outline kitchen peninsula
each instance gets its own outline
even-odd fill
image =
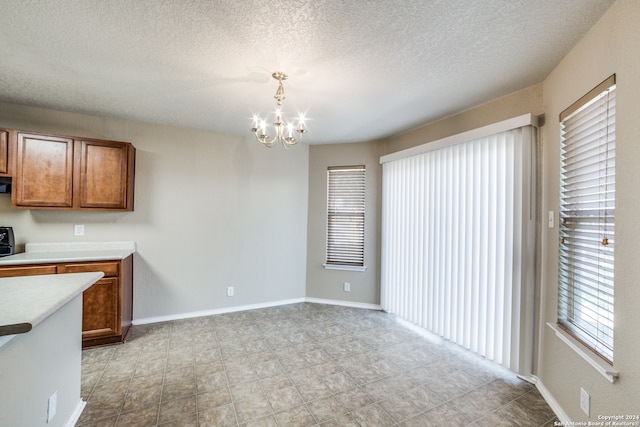
[[[0,258],[0,278],[88,272],[101,272],[105,276],[84,292],[82,300],[82,348],[123,342],[131,325],[133,314],[133,254],[135,250],[135,242],[82,242],[80,243],[27,243],[25,252]]]
[[[73,425],[82,411],[84,404],[80,398],[81,370],[81,349],[82,293],[103,276],[100,272],[47,275],[22,277],[0,278],[0,426],[44,426],[53,427]]]

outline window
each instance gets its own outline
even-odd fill
[[[614,290],[614,270],[615,176],[615,74],[560,114],[561,141],[559,286],[558,303],[558,325],[609,363],[613,364]]]
[[[329,167],[327,173],[327,240],[325,268],[364,270],[364,232],[365,210],[365,166],[344,166],[342,167]]]

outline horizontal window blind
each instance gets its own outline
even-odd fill
[[[381,304],[384,309],[515,371],[525,375],[531,374],[533,350],[535,240],[536,130],[533,126],[525,126],[404,158],[383,162]]]
[[[571,107],[561,116],[560,239],[558,311],[558,324],[607,361],[613,363],[614,328],[614,298],[615,152],[615,75],[579,101],[580,105]]]
[[[326,265],[334,266],[364,267],[364,235],[365,213],[365,166],[344,166],[342,167],[329,167],[327,173],[327,232]]]

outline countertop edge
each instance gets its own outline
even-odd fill
[[[136,246],[135,242],[86,242],[82,243],[27,243],[25,252],[20,253],[0,258],[0,267],[5,266],[10,266],[34,264],[41,264],[67,262],[81,262],[115,260],[123,260],[136,252]]]

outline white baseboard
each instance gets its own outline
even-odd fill
[[[309,297],[305,298],[306,303],[307,302],[319,304],[333,305],[350,307],[354,308],[358,308],[374,310],[382,310],[380,305],[365,303],[354,302],[341,300],[314,298]]]
[[[547,388],[543,384],[541,380],[537,376],[532,376],[535,380],[535,384],[538,390],[549,406],[553,411],[563,425],[572,425],[571,421],[569,417]]]
[[[192,312],[182,313],[170,315],[135,319],[132,322],[133,325],[139,325],[156,323],[177,320],[221,314],[279,306],[297,303],[306,302],[321,304],[335,305],[376,310],[382,310],[379,305],[346,301],[329,299],[310,298],[301,298],[275,301],[264,303],[246,305]]]
[[[151,317],[147,318],[135,319],[132,322],[133,325],[139,325],[155,323],[176,320],[214,315],[242,311],[258,309],[291,304],[305,302],[305,298],[300,298],[296,299],[282,300],[263,303],[221,308],[194,312],[182,313],[164,316]]]
[[[70,417],[64,425],[64,427],[74,427],[78,421],[86,405],[86,402],[81,399],[80,400],[71,416]]]

